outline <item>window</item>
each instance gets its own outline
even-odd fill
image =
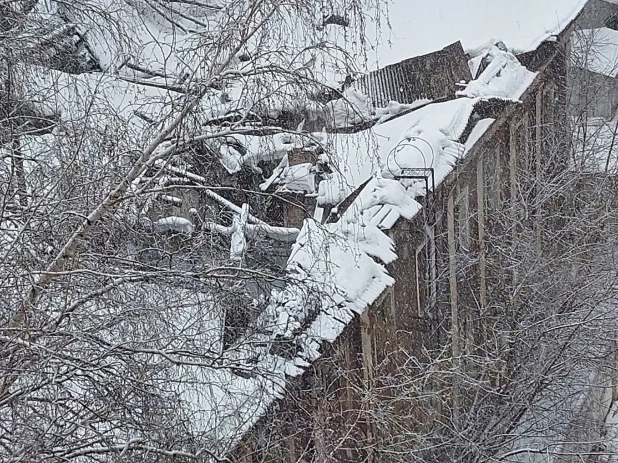
[[[436,306],[437,302],[437,275],[436,252],[435,230],[434,226],[426,225],[426,231],[428,236],[429,254],[429,270],[428,274],[429,280],[429,307],[432,308]]]
[[[535,147],[534,151],[535,165],[535,179],[538,183],[540,180],[541,163],[543,155],[543,141],[545,129],[544,96],[546,90],[543,86],[536,94],[535,121],[534,132],[535,130],[534,139]]]
[[[377,300],[375,304],[375,324],[373,328],[372,344],[373,358],[373,365],[376,369],[385,361],[388,356],[393,335],[392,330],[394,326],[393,301],[393,289],[389,288],[382,296],[381,299]]]
[[[418,314],[419,318],[425,316],[426,310],[434,308],[437,302],[437,278],[436,253],[435,232],[434,227],[430,225],[426,225],[425,230],[426,236],[422,243],[416,248],[415,255],[415,271],[416,277],[415,281],[416,285],[415,289]]]
[[[459,248],[465,251],[470,251],[470,212],[469,203],[470,197],[469,188],[467,185],[462,187],[458,186],[459,192],[456,200],[457,216],[457,225],[459,244]]]
[[[500,210],[502,205],[502,200],[501,193],[502,189],[501,182],[501,147],[496,147],[493,152],[487,152],[484,158],[484,168],[486,199],[486,205],[489,210]]]
[[[515,188],[511,191],[515,195],[513,204],[514,208],[514,218],[522,225],[529,226],[531,208],[535,203],[535,199],[537,188],[537,171],[540,167],[537,161],[538,153],[534,150],[532,144],[535,138],[530,134],[537,128],[531,123],[532,119],[528,113],[525,113],[517,125],[515,125],[514,130],[511,135],[514,139],[513,154],[515,157],[514,163],[515,170],[512,174],[515,182]]]
[[[555,83],[548,83],[545,87],[543,91],[544,107],[545,121],[545,126],[549,128],[554,123],[557,103],[556,98]]]
[[[618,31],[618,14],[612,14],[610,17],[605,20],[604,25],[608,28]]]
[[[418,315],[420,317],[424,317],[424,309],[425,299],[424,295],[425,291],[424,265],[426,250],[426,242],[422,242],[424,243],[415,250],[415,273],[416,277],[415,280],[416,286],[415,290]]]
[[[512,147],[515,151],[513,154],[515,155],[518,169],[524,172],[524,177],[527,177],[527,173],[534,171],[533,163],[531,157],[531,151],[529,144],[531,138],[529,133],[530,129],[530,118],[526,112],[521,119],[514,126],[511,135],[513,138],[512,143],[515,143]]]

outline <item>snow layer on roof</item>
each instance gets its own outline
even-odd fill
[[[470,82],[464,90],[457,92],[458,95],[472,97],[494,97],[506,99],[518,100],[535,78],[536,74],[524,68],[513,54],[499,50],[497,46],[493,46],[480,55],[483,59],[491,60],[487,67],[478,78]]]
[[[70,3],[57,2],[38,2],[36,12],[43,17],[52,14],[60,14],[68,21],[79,25],[81,30],[86,36],[89,46],[103,70],[111,70],[120,67],[127,58],[131,59],[132,63],[156,71],[171,71],[171,75],[179,75],[188,70],[186,63],[187,54],[196,55],[195,47],[199,40],[199,35],[191,30],[197,24],[186,21],[168,10],[166,14],[184,29],[174,26],[157,14],[147,2],[116,0],[91,0],[75,6]],[[191,14],[205,21],[213,17],[213,10],[193,7]],[[188,6],[177,4],[176,9],[181,10]]]
[[[485,119],[479,120],[473,129],[465,143],[466,154],[476,143],[485,133],[493,123],[496,120],[492,118],[487,118]]]
[[[411,113],[408,129],[399,138],[397,145],[389,152],[383,172],[385,176],[397,177],[404,174],[404,169],[415,168],[433,168],[436,183],[441,182],[452,169],[454,162],[464,154],[464,147],[458,142],[467,127],[475,105],[478,100],[467,98],[462,98],[451,101],[430,105],[417,112]]]
[[[269,305],[254,327],[251,338],[242,342],[232,354],[238,356],[240,368],[251,374],[247,379],[224,370],[210,372],[211,391],[195,391],[197,406],[196,418],[203,422],[199,425],[213,434],[213,440],[231,445],[256,422],[274,400],[284,395],[286,378],[301,375],[307,366],[320,357],[322,343],[334,341],[353,318],[360,313],[394,282],[382,264],[395,260],[394,243],[385,233],[377,228],[372,212],[386,205],[401,216],[410,218],[418,212],[421,206],[413,198],[416,192],[394,180],[373,178],[338,222],[324,225],[312,220],[306,220],[294,246],[286,267],[289,283],[284,289],[273,290]],[[271,352],[271,346],[288,344],[296,352],[290,359]],[[302,323],[309,326],[300,333]]]
[[[610,77],[614,77],[618,76],[618,31],[608,28],[599,28],[597,29],[591,29],[581,30],[573,34],[571,51],[574,63],[577,67],[581,68]]]
[[[79,130],[82,124],[102,134],[109,133],[111,126],[121,131],[123,135],[115,134],[116,141],[123,146],[134,146],[147,140],[158,127],[161,122],[172,113],[170,104],[173,98],[166,90],[129,83],[117,77],[99,73],[71,75],[56,71],[35,68],[30,70],[32,78],[27,96],[35,102],[38,108],[58,114],[61,120],[61,124]]]
[[[581,10],[588,0],[441,0],[434,2],[423,0],[392,0],[389,4],[389,17],[392,30],[390,34],[383,29],[383,36],[378,47],[369,56],[370,68],[382,67],[405,59],[439,50],[452,43],[460,40],[466,50],[474,49],[493,39],[502,40],[512,51],[519,52],[533,50],[543,41],[561,31]],[[369,35],[377,36],[376,30],[370,27]]]
[[[370,104],[366,96],[357,90],[350,88],[343,93],[343,98],[337,99],[327,103],[325,110],[332,121],[332,127],[336,128],[353,126],[367,121],[371,119],[370,108]]]
[[[388,156],[402,139],[402,134],[418,124],[420,120],[426,119],[427,124],[438,124],[440,130],[456,139],[460,137],[467,123],[475,100],[464,98],[434,105],[430,105],[399,117],[393,118],[375,126],[370,130],[349,134],[337,134],[315,133],[311,136],[327,150],[326,160],[333,171],[332,177],[319,183],[318,201],[322,204],[336,204],[374,175],[381,172]],[[269,136],[243,136],[237,135],[232,138],[243,145],[247,151],[245,155],[238,157],[231,172],[239,170],[242,165],[254,165],[261,160],[273,160],[282,159],[282,168],[287,167],[286,154],[293,150],[308,147],[306,138],[286,133]],[[463,114],[459,113],[461,107],[465,108]],[[440,120],[446,121],[440,126]],[[270,185],[268,181],[263,186]]]
[[[477,99],[462,98],[446,102],[433,104],[375,126],[369,131],[347,135],[336,135],[328,147],[329,164],[334,170],[333,175],[319,184],[318,204],[337,204],[373,175],[380,173],[389,177],[401,175],[401,169],[405,167],[436,167],[443,166],[449,170],[453,159],[446,159],[442,156],[451,148],[458,149],[453,143],[460,138],[467,125]]]

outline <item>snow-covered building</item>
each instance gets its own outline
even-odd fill
[[[287,31],[270,30],[229,55],[210,34],[210,26],[223,37],[238,31],[225,21],[255,2],[232,2],[228,9],[216,2],[99,0],[90,11],[67,2],[20,2],[21,12],[0,4],[0,30],[10,30],[20,17],[33,16],[35,21],[14,35],[10,53],[28,70],[25,90],[1,83],[11,115],[0,116],[0,142],[26,140],[23,149],[67,163],[59,182],[69,216],[90,225],[106,213],[122,224],[92,239],[119,258],[125,277],[143,264],[150,272],[131,296],[90,301],[90,286],[108,285],[100,250],[81,253],[91,259],[81,287],[65,303],[73,310],[84,302],[117,308],[129,305],[143,310],[145,320],[159,310],[166,325],[148,324],[138,333],[110,328],[110,344],[148,349],[148,361],[165,366],[165,375],[153,377],[163,397],[173,397],[170,421],[181,409],[187,440],[165,440],[174,420],[162,424],[161,455],[183,458],[191,453],[175,450],[185,445],[200,458],[229,456],[232,461],[384,461],[414,447],[427,448],[434,459],[451,460],[422,433],[440,425],[466,436],[470,391],[492,390],[477,420],[494,427],[490,436],[506,439],[487,446],[497,450],[506,448],[523,409],[514,407],[500,424],[487,419],[508,385],[510,366],[496,350],[512,360],[511,340],[500,325],[507,309],[515,311],[520,302],[503,288],[516,288],[521,277],[511,264],[552,250],[558,219],[545,213],[554,205],[543,187],[568,166],[569,138],[563,132],[569,106],[565,83],[569,74],[573,29],[611,31],[618,8],[615,0],[536,0],[394,1],[390,10],[391,38],[382,41],[369,17],[367,31],[376,48],[365,50],[366,72],[327,68],[325,55],[338,62],[334,47],[312,54],[316,44],[286,45]],[[99,426],[89,427],[89,409],[79,419],[80,432],[50,415],[48,428],[73,438],[75,451],[59,449],[51,438],[40,452],[51,459],[106,451],[120,458],[134,448],[151,451],[148,425],[135,432],[104,425],[115,420],[113,408]],[[108,188],[119,176],[127,187],[121,201],[113,197],[103,212]],[[135,168],[136,150],[163,136],[147,162]],[[10,248],[21,227],[17,218],[0,238],[1,249]],[[45,245],[44,271],[50,256],[70,257],[52,238]],[[67,382],[71,401],[91,385]],[[76,179],[104,178],[105,189],[72,182]],[[316,82],[312,67],[326,69],[331,83]],[[261,55],[262,40],[279,42],[270,56]],[[462,365],[462,353],[484,365],[479,379],[474,361]],[[27,206],[27,188],[10,187]],[[69,330],[82,330],[81,319],[74,312]],[[531,246],[520,249],[515,244],[524,235]],[[26,103],[15,108],[10,91]],[[169,120],[184,121],[165,133]],[[53,267],[40,278],[63,273]],[[80,448],[84,435],[95,444]],[[348,20],[330,17],[331,26]],[[10,68],[0,71],[11,82]],[[212,77],[221,62],[225,71]],[[61,136],[44,138],[55,129]],[[170,330],[162,339],[155,331]],[[281,60],[287,53],[298,61]],[[125,182],[126,171],[136,174]]]
[[[347,103],[370,107],[364,122],[371,119],[369,130],[353,121],[347,134],[339,134],[319,160],[332,167],[307,189],[295,178],[320,170],[317,162],[293,166],[286,160],[269,184],[317,197],[315,214],[304,222],[286,267],[295,281],[276,293],[259,321],[270,339],[269,354],[279,358],[282,383],[272,391],[276,399],[260,413],[257,422],[232,453],[241,461],[377,461],[404,448],[394,435],[408,440],[407,445],[431,445],[418,436],[446,420],[458,426],[456,415],[466,409],[467,388],[457,384],[457,358],[463,353],[471,354],[476,346],[499,341],[487,337],[486,326],[499,315],[493,312],[505,295],[502,289],[507,278],[516,286],[519,276],[507,268],[499,250],[529,232],[539,253],[552,247],[547,216],[552,200],[538,206],[539,185],[550,183],[552,177],[568,167],[569,140],[564,131],[569,105],[566,82],[572,49],[577,49],[583,28],[607,25],[618,12],[618,5],[602,0],[553,7],[560,15],[557,27],[530,35],[528,47],[516,49],[497,39],[465,52],[470,67],[450,85],[459,88],[434,101],[396,76],[408,72],[414,75],[406,81],[414,87],[425,81],[428,93],[436,94],[431,82],[417,77],[412,58],[361,78],[350,87],[371,96],[350,98]],[[443,375],[452,375],[446,396],[437,391],[445,384],[428,384],[406,403],[406,391],[386,383],[388,375],[407,365],[406,374],[420,373],[410,361],[441,349],[451,350]],[[609,402],[607,396],[584,416],[591,443],[598,433]],[[488,382],[497,384],[508,379],[508,366],[501,366]],[[398,93],[422,94],[417,101],[385,101]],[[431,52],[423,62],[428,64],[417,73],[431,76]],[[325,290],[329,297],[311,298]],[[512,422],[503,423],[505,437]],[[578,446],[572,455],[588,451]]]

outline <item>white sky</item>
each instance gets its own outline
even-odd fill
[[[375,68],[377,63],[380,67],[412,57],[438,50],[451,43],[461,40],[465,49],[478,47],[491,39],[501,39],[511,50],[520,51],[535,49],[538,43],[568,24],[586,2],[586,0],[390,0],[391,4],[389,17],[393,33],[383,32],[377,54],[370,55],[370,67]],[[375,29],[367,32],[375,37]],[[389,34],[392,45],[388,45]]]

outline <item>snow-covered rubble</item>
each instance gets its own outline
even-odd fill
[[[378,119],[378,123],[382,123],[387,121],[405,112],[411,111],[415,109],[428,104],[432,102],[432,100],[426,99],[419,99],[409,104],[402,104],[396,101],[390,101],[386,107],[382,108],[376,108],[375,115]]]
[[[333,342],[343,331],[349,322],[374,302],[394,281],[384,266],[397,259],[393,242],[385,232],[401,218],[412,219],[423,208],[417,199],[427,194],[424,181],[400,179],[406,168],[432,168],[437,185],[452,171],[457,160],[461,159],[483,135],[494,121],[489,119],[479,121],[467,140],[461,139],[471,123],[475,105],[483,98],[518,99],[535,76],[518,63],[510,53],[491,48],[487,54],[491,62],[479,78],[468,85],[469,92],[462,92],[460,98],[440,103],[434,103],[375,126],[365,133],[337,135],[325,141],[326,153],[320,159],[333,167],[333,173],[318,184],[318,207],[325,204],[336,205],[353,191],[358,190],[352,203],[339,213],[336,222],[321,223],[313,219],[307,219],[293,247],[286,269],[289,281],[285,288],[273,291],[268,307],[255,326],[260,334],[255,337],[270,346],[286,342],[295,347],[292,357],[280,356],[268,350],[259,354],[265,365],[275,366],[271,401],[281,396],[286,376],[296,376],[321,355],[320,346],[325,342]],[[229,420],[225,427],[234,427]],[[279,169],[287,168],[284,161]]]
[[[358,125],[371,120],[372,119],[370,103],[365,95],[355,89],[351,88],[343,92],[343,97],[332,101],[327,104],[325,110],[328,120],[332,121],[331,126],[335,128],[348,127]]]
[[[327,142],[327,134],[323,132],[309,133],[292,133],[285,131],[265,136],[233,134],[223,141],[220,149],[222,154],[221,161],[230,174],[240,171],[243,165],[258,170],[257,165],[260,161],[274,161],[283,160],[288,153],[297,150],[314,150]],[[246,152],[241,154],[237,149],[238,145],[242,146]],[[280,167],[284,167],[284,161]]]
[[[532,82],[536,76],[536,73],[530,71],[520,64],[516,57],[507,51],[502,50],[493,44],[472,60],[488,60],[489,63],[486,68],[477,79],[469,83],[464,90],[457,92],[458,95],[473,98],[477,97],[511,99],[517,101]]]
[[[315,177],[315,167],[310,163],[301,163],[290,167],[287,153],[283,158],[278,166],[267,180],[259,186],[264,191],[268,190],[271,185],[278,185],[277,192],[300,192],[309,194],[313,194],[316,190]]]
[[[308,288],[322,288],[324,294],[330,295],[327,302],[321,301],[317,321],[329,332],[333,332],[324,318],[329,311],[346,309],[351,314],[362,312],[374,299],[365,295],[364,290],[369,287],[374,298],[379,296],[373,292],[378,287],[384,289],[393,282],[382,264],[378,264],[374,258],[386,265],[396,259],[392,241],[384,234],[384,228],[390,228],[400,217],[411,218],[422,208],[415,199],[426,194],[424,181],[399,179],[407,168],[433,168],[436,183],[441,182],[452,170],[455,163],[471,147],[461,143],[461,138],[468,126],[478,98],[464,97],[441,103],[431,104],[373,128],[370,132],[375,139],[374,149],[370,148],[366,133],[334,136],[326,161],[335,168],[333,174],[319,183],[318,204],[336,204],[354,190],[362,186],[355,199],[341,214],[335,223],[320,224],[312,220],[306,221],[291,254],[287,268],[293,282],[285,291],[273,294],[268,325],[276,325],[275,333],[281,336],[299,335],[289,326],[305,321],[307,316],[317,316],[306,313]],[[501,72],[499,77],[488,71],[495,78],[501,78],[518,83],[505,93],[500,85],[499,95],[491,95],[492,80],[483,72],[479,79],[483,83],[471,82],[472,86],[485,87],[486,96],[509,99],[520,95],[522,82],[515,77],[528,73],[519,63],[511,63],[508,53],[492,50],[491,58],[497,59]],[[494,121],[486,120],[479,124],[480,128],[472,132],[476,142]],[[279,169],[288,168],[285,160]],[[323,339],[334,340],[329,335]],[[295,300],[301,294],[302,300]]]
[[[160,232],[172,232],[186,234],[191,235],[195,228],[192,222],[186,218],[174,216],[170,216],[159,219],[154,223],[155,229]]]

